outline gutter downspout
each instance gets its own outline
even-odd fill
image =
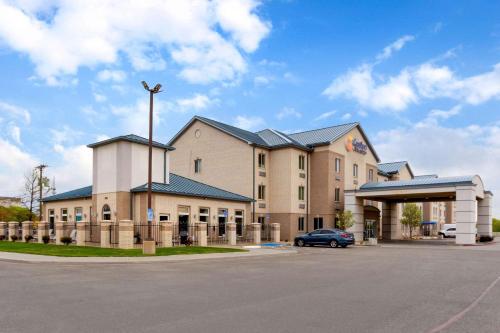
[[[253,181],[253,195],[252,200],[253,198],[252,207],[253,211],[252,212],[252,223],[255,223],[255,166],[256,168],[255,161],[255,146],[253,146],[253,173],[252,177]]]
[[[163,160],[164,166],[164,184],[166,184],[166,171],[167,173],[166,167],[167,151],[169,150],[165,149],[164,154],[164,162]]]

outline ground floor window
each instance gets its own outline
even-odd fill
[[[199,211],[199,220],[200,222],[204,222],[208,223],[209,221],[210,212],[209,214],[209,208],[200,208]]]
[[[242,236],[244,221],[244,211],[242,210],[235,210],[235,218],[236,228],[236,232],[238,236]]]
[[[304,231],[304,217],[299,217],[298,220],[298,231]]]
[[[67,222],[68,220],[68,210],[66,208],[62,208],[61,211],[61,221]]]
[[[159,214],[159,219],[160,223],[162,221],[170,221],[170,215],[168,214]]]
[[[55,226],[55,216],[54,209],[49,209],[48,211],[49,225],[49,229],[51,229],[53,230]]]
[[[83,209],[81,207],[77,207],[76,209],[75,207],[75,221],[78,222],[82,221],[83,217]]]
[[[315,231],[317,229],[322,229],[323,227],[323,217],[315,217],[313,221],[314,221],[314,227]]]
[[[263,216],[258,216],[258,223],[261,223],[259,224],[264,225],[265,221],[265,217]]]
[[[219,209],[218,212],[218,227],[219,236],[224,236],[225,234],[225,228],[227,220],[228,212],[228,210],[226,209]]]
[[[111,220],[111,210],[109,206],[110,205],[105,204],[103,207],[102,212],[102,220],[107,221]]]

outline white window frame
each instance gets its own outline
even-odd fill
[[[199,220],[200,222],[204,222],[209,223],[210,221],[210,208],[206,207],[200,207],[199,210]],[[206,221],[201,221],[201,216],[206,217]],[[206,210],[206,214],[204,211],[202,214],[202,210]]]
[[[200,174],[202,171],[202,159],[200,158],[196,158],[194,161],[194,171],[196,174]]]
[[[304,171],[305,169],[305,155],[299,155],[299,170],[300,170]]]
[[[265,200],[266,194],[266,186],[264,184],[260,184],[259,186],[258,184],[258,200]]]
[[[83,221],[83,208],[81,207],[76,207],[75,210],[74,214],[75,218],[75,222]],[[78,217],[80,217],[80,220],[78,220]],[[79,209],[79,213],[78,211]]]
[[[258,167],[261,169],[265,169],[266,167],[266,154],[264,153],[259,153],[258,156]]]
[[[160,219],[157,221],[170,221],[170,214],[168,213],[160,213],[158,218]],[[162,217],[166,217],[167,218],[166,220],[162,220]]]
[[[68,220],[68,209],[66,208],[61,208],[61,221],[63,221],[67,222]],[[65,213],[62,212],[66,211],[65,212]]]
[[[339,173],[341,172],[341,159],[339,158],[335,158],[335,170],[338,174]]]
[[[356,178],[357,178],[359,173],[359,169],[358,164],[354,163],[353,166],[353,177]]]
[[[298,197],[299,201],[304,201],[305,199],[305,187],[303,185],[299,185],[298,190]]]

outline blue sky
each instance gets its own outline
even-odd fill
[[[290,132],[355,121],[360,121],[383,161],[409,160],[416,173],[437,173],[441,175],[480,174],[488,187],[499,194],[500,184],[497,170],[500,163],[500,3],[492,1],[364,1],[261,1],[246,0],[211,2],[153,1],[145,5],[140,2],[125,4],[119,1],[0,1],[0,194],[17,194],[22,186],[22,174],[38,162],[49,163],[48,175],[54,177],[59,191],[90,183],[91,157],[85,145],[103,138],[130,133],[145,135],[147,127],[147,95],[140,84],[141,80],[162,84],[165,90],[156,97],[155,138],[165,142],[196,113],[253,130],[269,127]]]

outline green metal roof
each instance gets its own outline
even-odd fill
[[[94,143],[87,145],[87,147],[92,148],[120,141],[124,141],[145,145],[149,145],[149,140],[146,138],[134,134],[130,134],[128,135],[118,136],[105,140]],[[164,149],[169,150],[173,150],[176,149],[168,145],[166,145],[156,141],[153,141],[153,147],[161,148]]]
[[[474,184],[473,179],[476,176],[459,176],[457,177],[427,178],[420,178],[408,180],[377,182],[366,183],[360,187],[359,192],[368,191],[387,190],[402,189],[417,188],[432,187],[453,186]]]
[[[225,200],[245,202],[251,202],[253,199],[231,192],[215,187],[184,177],[171,173],[170,172],[169,184],[159,183],[152,183],[152,191],[156,193],[163,193],[198,197],[220,199]],[[132,189],[131,192],[147,192],[147,184],[145,184]]]
[[[82,198],[87,198],[92,197],[92,186],[88,186],[81,188],[61,193],[50,196],[47,197],[42,199],[43,202],[47,202],[65,200],[75,199]]]

